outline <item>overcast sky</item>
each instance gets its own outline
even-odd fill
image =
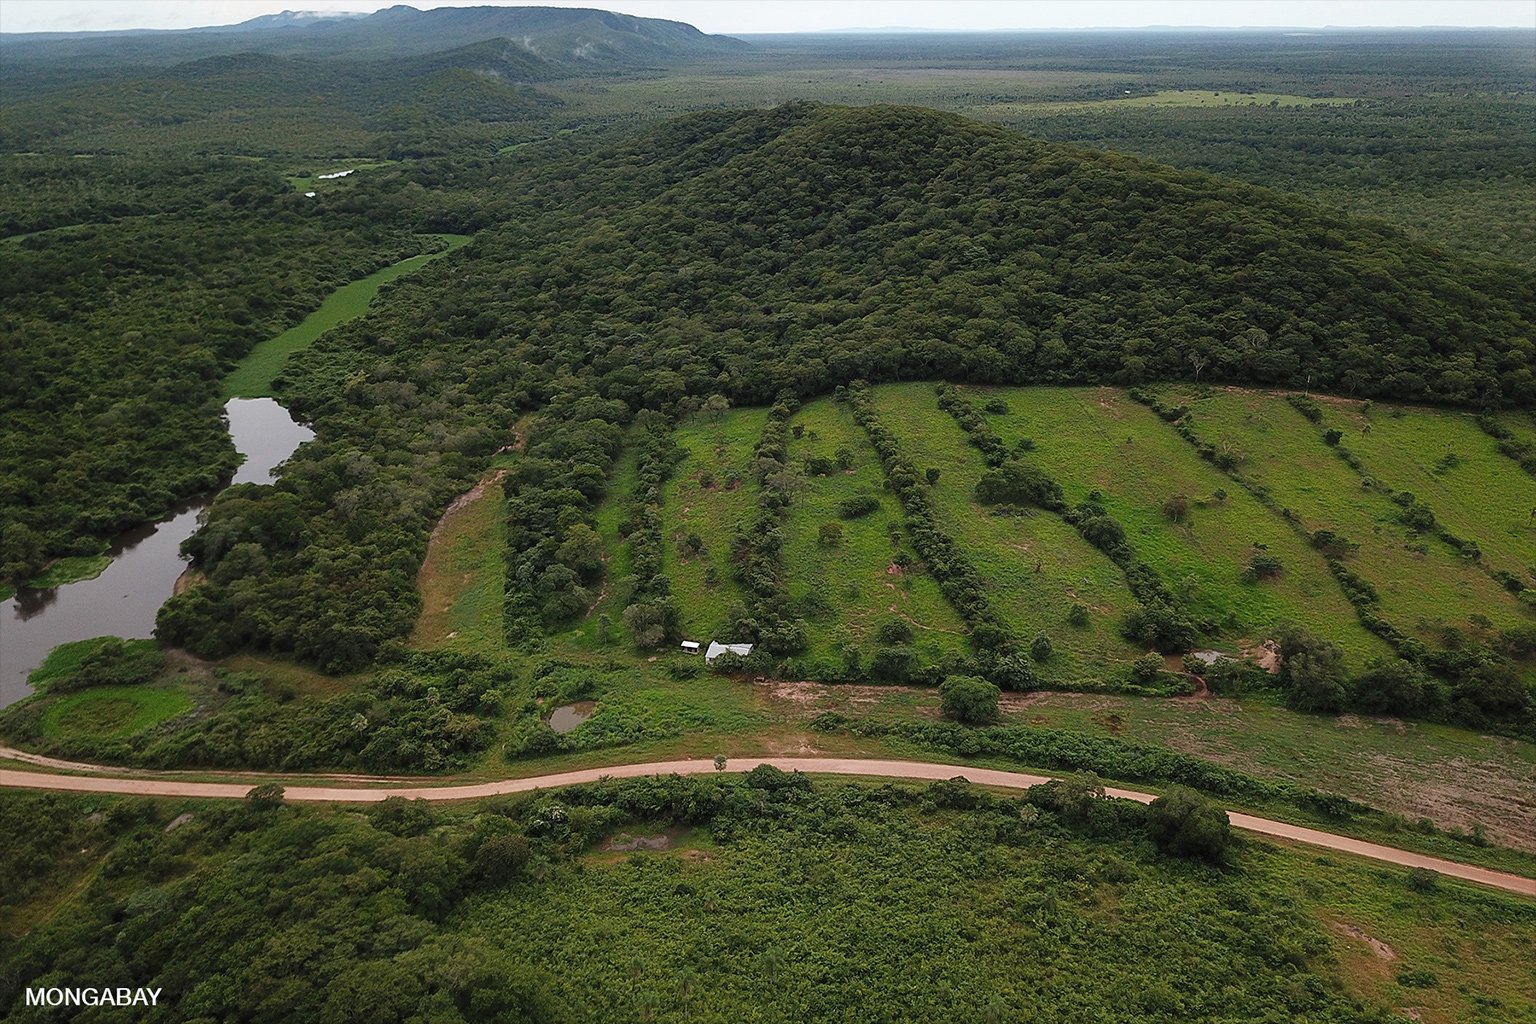
[[[541,6],[591,7],[687,22],[711,33],[794,32],[876,27],[976,30],[1172,26],[1490,26],[1536,28],[1536,0],[612,0],[541,0]],[[391,6],[396,0],[0,0],[0,32],[101,30],[135,28],[180,28],[227,24],[282,10],[369,11]],[[416,8],[487,5],[495,0],[410,0]]]

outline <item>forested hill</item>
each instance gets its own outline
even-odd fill
[[[508,184],[515,217],[483,242],[483,259],[499,268],[461,298],[534,364],[605,368],[635,383],[674,370],[676,387],[763,402],[784,389],[813,394],[850,378],[952,378],[1029,383],[1191,378],[1311,387],[1347,393],[1484,405],[1532,402],[1536,277],[1521,267],[1476,263],[1410,240],[1384,225],[1354,220],[1270,191],[1119,155],[1054,145],[929,109],[791,104],[773,110],[692,116],[661,125],[613,148],[532,166]]]

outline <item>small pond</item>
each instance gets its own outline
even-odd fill
[[[596,705],[594,701],[581,701],[555,708],[547,720],[554,732],[562,734],[573,731],[593,714]]]

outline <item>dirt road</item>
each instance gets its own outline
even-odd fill
[[[466,800],[594,782],[604,778],[705,774],[715,771],[713,760],[701,758],[585,769],[540,776],[461,785],[391,784],[344,786],[305,777],[267,777],[284,785],[286,800],[318,802],[376,802],[392,796],[440,801]],[[1228,812],[1232,825],[1250,832],[1406,867],[1424,867],[1445,875],[1536,898],[1536,879],[1464,864],[1241,813]],[[979,786],[1020,789],[1048,782],[1048,777],[1016,772],[947,764],[890,760],[795,757],[749,757],[729,760],[726,770],[741,773],[761,764],[807,773],[941,781],[960,776]],[[0,787],[172,797],[239,799],[252,788],[252,782],[196,782],[177,779],[58,774],[0,769]],[[1155,798],[1150,794],[1107,787],[1107,796],[1149,803]],[[109,773],[113,769],[71,764],[72,769]],[[0,747],[0,756],[16,754]]]

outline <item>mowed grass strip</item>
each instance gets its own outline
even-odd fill
[[[967,388],[963,393],[979,410],[989,398],[1000,398],[1010,407],[1007,414],[986,414],[995,432],[1010,446],[1027,437],[1036,445],[1026,457],[1059,481],[1069,503],[1081,502],[1092,490],[1099,490],[1111,515],[1121,522],[1134,549],[1197,616],[1221,623],[1227,641],[1243,645],[1267,639],[1276,622],[1290,619],[1340,643],[1357,669],[1371,657],[1391,654],[1386,644],[1361,626],[1327,566],[1325,558],[1300,539],[1291,528],[1198,454],[1154,413],[1115,388]],[[1260,547],[1284,564],[1280,578],[1245,583],[1241,573]],[[1164,508],[1175,496],[1188,499],[1184,521],[1175,523]]]
[[[493,471],[450,505],[433,533],[417,579],[423,605],[409,643],[417,649],[452,648],[479,651],[500,649],[504,643],[503,606],[505,584],[506,504],[501,471]]]
[[[731,543],[738,525],[745,520],[756,502],[757,487],[748,467],[767,419],[767,408],[753,408],[729,411],[716,420],[704,415],[678,428],[674,437],[686,453],[664,488],[662,556],[663,567],[680,610],[684,631],[690,638],[707,643],[711,638],[728,639],[730,606],[743,601],[743,593],[733,574]],[[702,554],[683,557],[678,546],[692,534],[697,534],[703,546]]]
[[[383,286],[466,244],[470,236],[441,235],[448,247],[440,252],[422,254],[406,259],[339,288],[324,299],[319,307],[298,324],[274,338],[258,344],[224,380],[224,397],[256,398],[273,396],[273,380],[279,375],[289,355],[308,347],[321,335],[334,327],[363,315]]]
[[[1484,614],[1498,627],[1530,622],[1511,595],[1478,566],[1451,552],[1444,543],[1433,537],[1421,537],[1397,522],[1401,509],[1379,490],[1364,485],[1363,479],[1324,443],[1318,429],[1279,395],[1242,390],[1175,387],[1163,391],[1166,404],[1189,404],[1193,417],[1191,424],[1200,438],[1239,457],[1238,473],[1253,483],[1265,487],[1280,506],[1293,511],[1307,532],[1328,528],[1360,546],[1344,560],[1347,567],[1377,587],[1381,614],[1395,626],[1440,647],[1445,628],[1476,631],[1469,617]]]
[[[1433,510],[1440,521],[1459,537],[1477,542],[1488,567],[1513,572],[1535,585],[1531,572],[1536,563],[1536,480],[1498,451],[1496,440],[1480,429],[1472,413],[1341,400],[1323,400],[1324,426],[1343,430],[1342,444],[1360,457],[1368,475],[1399,491],[1410,491]]]
[[[1117,629],[1125,613],[1136,604],[1117,565],[1083,540],[1067,522],[1044,511],[1021,517],[997,516],[974,502],[974,489],[986,466],[952,417],[939,408],[931,384],[881,386],[873,391],[874,408],[920,471],[937,467],[941,476],[932,491],[940,528],[950,533],[967,553],[988,585],[988,594],[997,612],[1027,644],[1036,634],[1048,635],[1057,654],[1038,668],[1042,679],[1052,682],[1104,677],[1105,673],[1146,652],[1122,639]],[[1068,624],[1072,604],[1081,603],[1090,610],[1090,625],[1079,628]]]
[[[884,490],[883,471],[867,438],[846,407],[825,399],[808,404],[793,417],[789,452],[790,466],[802,470],[807,460],[819,457],[835,464],[840,449],[851,455],[851,465],[827,475],[805,475],[788,513],[786,556],[791,597],[799,606],[824,602],[829,611],[806,616],[810,655],[837,659],[843,641],[862,646],[874,643],[876,630],[883,621],[901,619],[911,627],[920,662],[929,664],[945,653],[967,650],[964,624],[928,574],[900,570],[893,559],[902,548],[903,522],[896,498]],[[839,504],[860,494],[874,496],[882,505],[877,512],[846,520],[839,517]],[[836,545],[823,545],[818,538],[824,524],[837,524],[843,534]]]

